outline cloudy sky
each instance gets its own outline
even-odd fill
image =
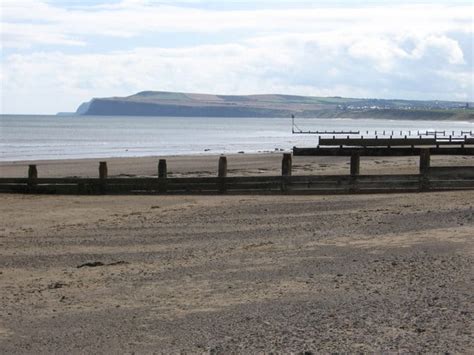
[[[470,1],[333,1],[247,0],[243,1],[193,0],[176,1],[166,0],[1,0],[1,113],[55,113],[59,111],[74,111],[80,103],[94,97],[122,96],[145,90],[157,90],[232,94],[277,93],[329,96],[423,99],[474,100],[473,77],[473,6]]]

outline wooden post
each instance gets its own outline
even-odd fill
[[[28,172],[28,187],[30,192],[33,192],[37,184],[37,182],[38,174],[36,165],[29,165]]]
[[[420,164],[419,168],[420,170],[420,174],[426,174],[429,172],[430,164],[430,152],[429,148],[423,148],[421,149],[420,150]]]
[[[104,194],[105,192],[106,194],[106,181],[108,174],[107,162],[100,162],[99,165],[99,175],[100,183],[99,185],[100,193]]]
[[[290,153],[285,153],[283,154],[282,163],[282,172],[281,187],[281,191],[284,192],[288,191],[288,187],[291,175],[292,175],[292,154]]]
[[[37,169],[36,165],[29,165],[28,174],[28,179],[33,181],[37,179],[38,176]]]
[[[158,165],[158,186],[159,192],[166,192],[167,190],[167,163],[165,159],[160,159]]]
[[[158,165],[158,177],[161,178],[167,178],[167,163],[165,159],[160,159]]]
[[[219,157],[218,168],[218,177],[221,178],[225,178],[227,175],[227,159],[225,156],[221,156]]]
[[[357,178],[360,172],[360,152],[357,150],[355,150],[351,152],[350,165],[350,177],[351,175],[350,181],[349,192],[352,193],[356,193],[358,190],[358,185]]]
[[[355,176],[359,175],[360,171],[360,152],[358,151],[354,151],[351,153],[350,166],[350,174],[351,176]]]
[[[292,172],[292,154],[290,153],[285,153],[283,154],[282,165],[282,176],[291,176]]]
[[[420,150],[420,164],[419,168],[420,172],[420,190],[423,191],[428,191],[429,189],[429,180],[430,158],[430,152],[429,148],[423,148],[421,149]]]
[[[219,190],[222,194],[226,192],[226,185],[225,181],[227,176],[227,158],[224,156],[220,156],[218,164],[218,178],[220,179],[219,184]]]
[[[99,178],[102,179],[106,179],[108,174],[107,162],[100,162],[99,165]]]

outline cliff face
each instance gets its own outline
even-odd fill
[[[466,103],[439,101],[388,100],[370,99],[356,99],[336,97],[314,97],[287,95],[217,95],[146,91],[127,97],[96,98],[79,106],[76,113],[80,115],[165,116],[204,117],[288,117],[293,114],[298,117],[327,117],[356,118],[360,117],[369,118],[412,119],[461,119],[474,120],[474,110],[466,108]],[[472,103],[467,105],[472,107]]]
[[[287,117],[288,113],[281,110],[266,108],[237,107],[221,106],[211,106],[201,105],[197,106],[160,103],[145,103],[141,102],[125,101],[102,99],[96,99],[91,102],[89,107],[84,114],[89,115],[114,115],[137,116],[164,116],[187,117]]]
[[[90,105],[93,100],[89,101],[91,102],[86,102],[81,104],[76,111],[76,114],[82,115],[83,114],[87,114],[88,108],[89,110]]]

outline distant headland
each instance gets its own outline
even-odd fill
[[[395,119],[431,119],[454,120],[474,120],[474,104],[470,102],[404,100],[392,99],[369,99],[334,97],[319,97],[272,94],[250,95],[220,95],[155,91],[145,91],[125,97],[95,98],[80,105],[75,114],[79,115],[164,116],[199,117],[289,117],[293,115],[298,117],[339,118],[372,118]]]

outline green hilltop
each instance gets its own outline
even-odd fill
[[[335,97],[320,97],[272,94],[250,95],[223,95],[154,91],[145,91],[125,97],[95,98],[79,107],[76,113],[80,115],[116,115],[139,116],[240,117],[288,117],[292,115],[299,117],[344,118],[377,118],[400,119],[433,119],[456,120],[474,120],[474,106],[473,102],[431,101],[351,98]]]

